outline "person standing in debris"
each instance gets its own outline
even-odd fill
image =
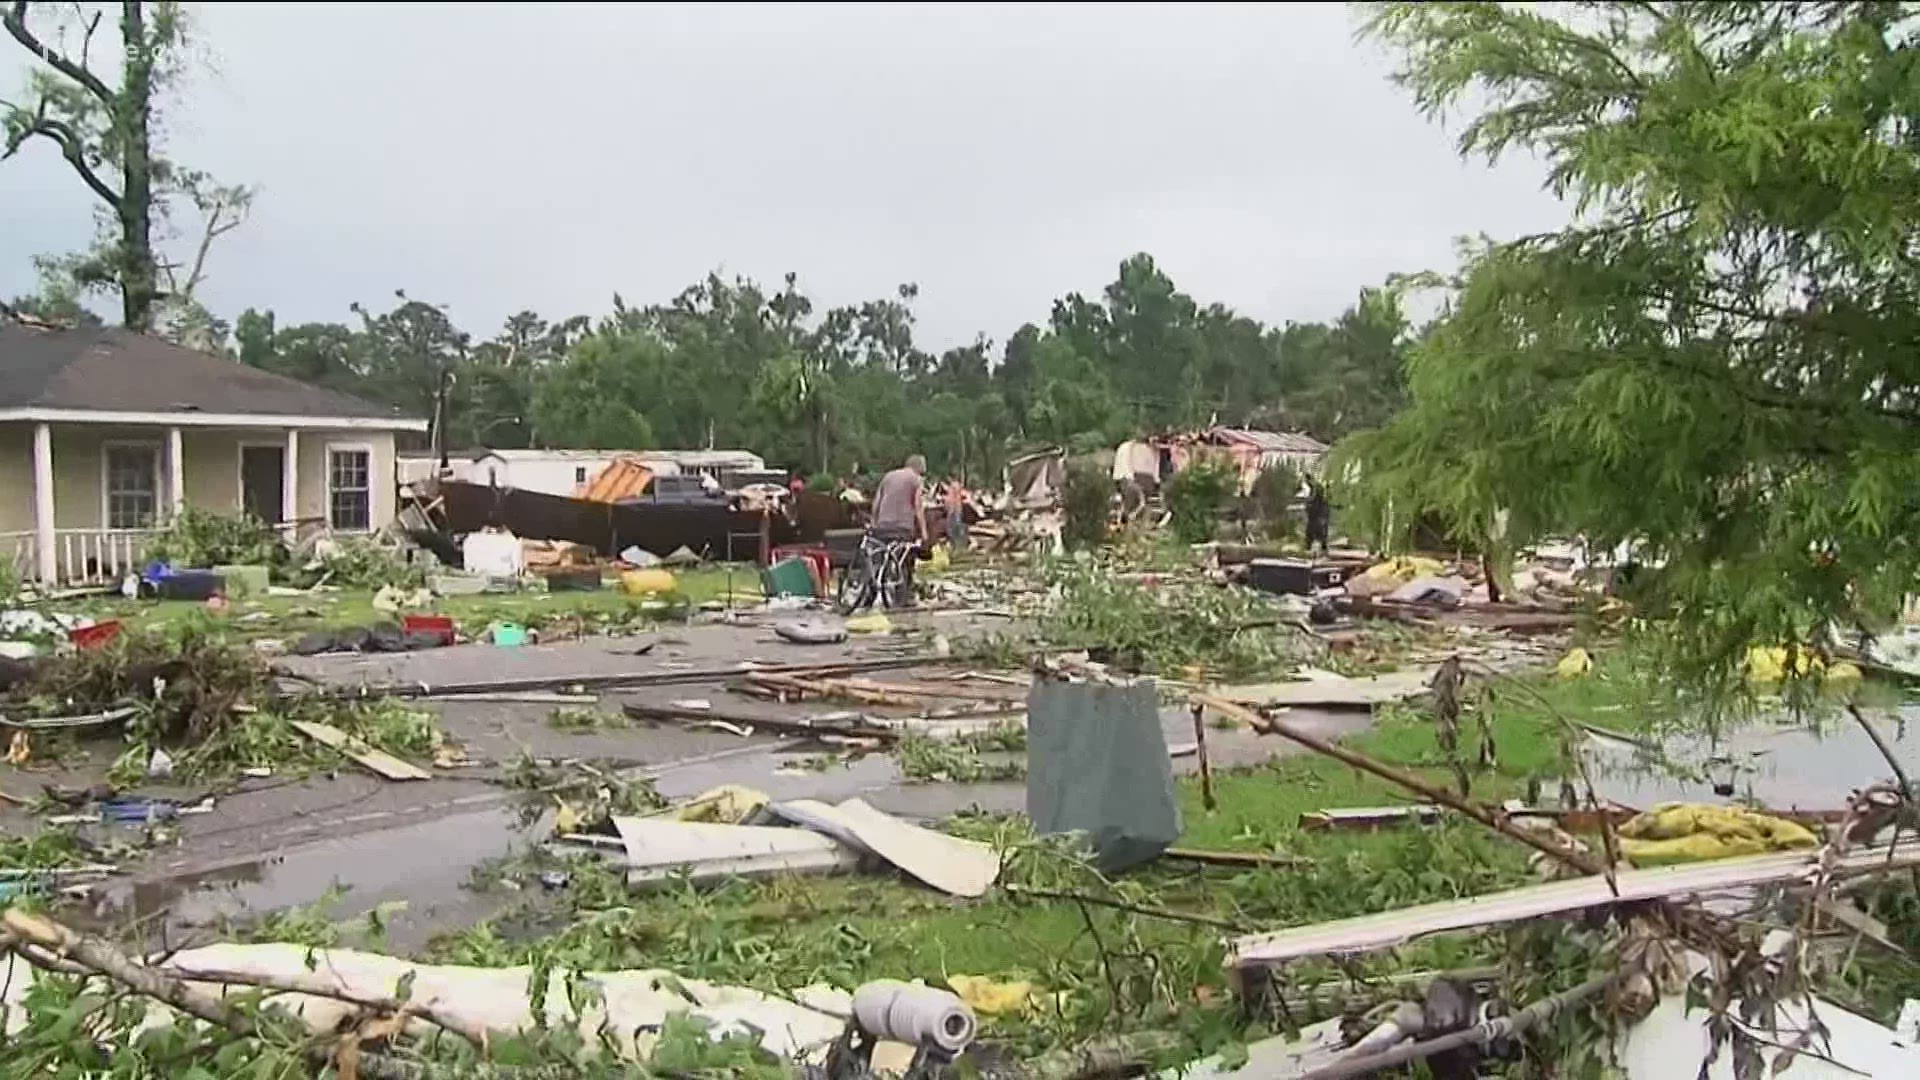
[[[903,466],[888,472],[880,480],[875,490],[866,538],[861,548],[869,586],[878,593],[876,599],[890,606],[910,606],[912,599],[912,570],[915,559],[914,548],[927,540],[923,479],[926,468],[925,457],[915,454],[908,458]]]
[[[946,512],[946,532],[951,552],[956,553],[966,550],[968,541],[965,514],[968,495],[967,490],[958,475],[949,478],[943,488],[943,502]]]
[[[1306,519],[1306,538],[1310,551],[1323,555],[1327,554],[1330,531],[1330,520],[1331,508],[1321,484],[1313,479],[1308,479],[1308,496],[1305,509]]]

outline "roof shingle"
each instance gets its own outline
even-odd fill
[[[176,345],[162,339],[117,328],[50,329],[0,320],[0,409],[36,408],[112,412],[202,412],[212,414],[326,417],[415,422],[395,408]]]

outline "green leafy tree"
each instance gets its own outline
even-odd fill
[[[1564,529],[1604,547],[1628,540],[1665,564],[1644,600],[1674,618],[1671,655],[1697,675],[1727,674],[1745,642],[1820,641],[1833,619],[1889,617],[1920,571],[1920,370],[1920,264],[1914,257],[1920,162],[1912,5],[1846,3],[1573,5],[1537,8],[1497,4],[1388,4],[1370,9],[1365,31],[1399,53],[1399,78],[1426,111],[1469,110],[1460,145],[1466,154],[1534,153],[1548,164],[1552,187],[1583,209],[1575,224],[1545,235],[1470,249],[1439,324],[1413,350],[1410,410],[1348,452],[1376,506],[1390,500],[1399,521],[1427,510],[1484,533],[1503,509],[1514,543]]]
[[[460,407],[456,396],[470,353],[470,336],[456,328],[443,308],[407,297],[404,291],[395,290],[400,303],[389,311],[377,315],[356,303],[351,309],[361,317],[367,359],[366,378],[379,398],[430,418],[429,443],[434,458],[441,458],[447,449],[446,437],[449,417]]]
[[[1273,336],[1271,345],[1276,354],[1275,387],[1259,399],[1263,403],[1251,413],[1254,421],[1308,433],[1331,443],[1355,431],[1380,427],[1407,404],[1405,361],[1412,335],[1397,289],[1366,289],[1356,304],[1332,324],[1291,324]]]
[[[641,406],[670,360],[662,343],[639,332],[591,334],[575,345],[565,359],[544,372],[533,394],[532,407],[535,426],[543,433],[544,445],[579,448],[641,449],[655,445],[653,427]]]
[[[37,140],[52,144],[105,211],[107,228],[90,251],[53,262],[75,292],[111,287],[121,294],[123,324],[138,330],[152,329],[162,306],[170,302],[169,328],[188,343],[204,347],[223,331],[193,300],[193,290],[204,277],[207,253],[213,241],[243,220],[252,195],[245,188],[221,187],[202,174],[179,168],[162,153],[157,141],[161,101],[184,75],[189,26],[178,3],[129,0],[114,6],[13,2],[0,9],[0,25],[31,59],[22,99],[0,101],[0,127],[5,133],[5,158]],[[170,199],[190,201],[206,220],[192,256],[182,263],[156,255],[156,232],[165,230]],[[94,48],[109,9],[118,15],[108,26],[118,61],[117,75],[96,64]]]

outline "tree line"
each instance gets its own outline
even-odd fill
[[[551,320],[529,310],[513,315],[489,338],[462,329],[442,307],[400,293],[388,311],[354,307],[356,322],[280,325],[273,312],[245,311],[234,321],[230,348],[239,362],[359,394],[432,419],[436,446],[448,449],[746,446],[802,473],[839,475],[891,465],[913,451],[926,454],[937,469],[992,478],[1011,454],[1043,444],[1093,450],[1145,432],[1222,423],[1306,431],[1326,440],[1385,421],[1403,400],[1402,357],[1411,329],[1393,292],[1369,289],[1335,322],[1271,326],[1183,294],[1148,254],[1129,257],[1098,300],[1073,294],[1056,301],[1046,323],[1020,326],[999,348],[986,337],[936,353],[918,344],[910,283],[879,299],[822,310],[789,273],[775,289],[743,277],[711,275],[663,303],[633,307],[616,295],[609,313]]]

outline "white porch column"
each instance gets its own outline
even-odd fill
[[[167,466],[171,513],[178,514],[185,504],[183,458],[183,439],[181,427],[170,427],[168,431],[167,454]]]
[[[298,481],[299,473],[298,463],[299,441],[297,429],[289,428],[286,433],[283,466],[282,519],[289,536],[296,535],[297,531],[295,524],[299,515]]]
[[[51,431],[48,423],[38,423],[34,429],[33,452],[35,543],[37,576],[44,584],[53,585],[58,583],[55,531],[55,506],[53,481]]]

